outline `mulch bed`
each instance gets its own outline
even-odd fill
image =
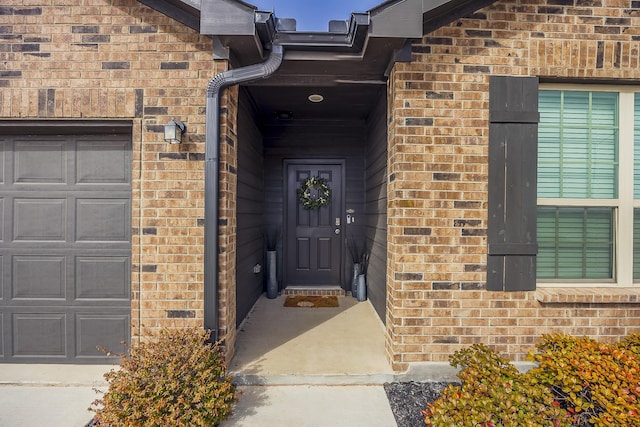
[[[422,413],[426,408],[428,403],[432,403],[440,397],[440,393],[450,383],[444,382],[395,382],[383,384],[387,396],[398,427],[425,427],[424,416]]]

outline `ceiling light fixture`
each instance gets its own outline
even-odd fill
[[[284,110],[280,110],[275,112],[275,116],[277,120],[292,120],[293,118],[293,113],[289,111]]]
[[[323,101],[324,99],[324,97],[322,95],[318,94],[312,94],[308,96],[308,100],[311,102],[315,103],[319,103]]]

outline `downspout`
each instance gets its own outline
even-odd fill
[[[283,60],[284,48],[279,45],[273,45],[269,56],[265,62],[223,72],[213,77],[207,88],[205,126],[205,211],[204,232],[205,236],[204,249],[204,327],[212,331],[211,341],[218,341],[218,292],[219,202],[219,169],[220,135],[220,98],[222,90],[233,85],[268,77],[279,68]]]

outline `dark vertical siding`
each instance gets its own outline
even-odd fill
[[[363,212],[364,192],[364,153],[365,123],[360,121],[340,122],[313,122],[299,123],[294,120],[290,122],[284,122],[279,126],[266,126],[264,132],[265,175],[265,208],[267,228],[282,231],[282,223],[284,204],[284,178],[283,163],[285,159],[345,159],[346,167],[345,209],[353,209],[357,212]],[[343,244],[343,286],[350,291],[350,279],[351,261],[345,246]],[[282,279],[282,237],[278,242],[278,279]],[[346,230],[346,236],[350,231]]]
[[[385,321],[386,296],[386,261],[387,239],[387,135],[386,94],[383,94],[367,122],[367,145],[365,161],[366,190],[365,194],[366,212],[364,224],[367,247],[370,257],[367,275],[368,297],[383,322]]]
[[[263,157],[262,136],[260,131],[257,127],[246,96],[241,92],[238,116],[238,146],[237,219],[237,228],[236,235],[237,241],[236,280],[237,284],[236,297],[236,324],[239,325],[246,316],[263,291],[264,257],[264,202]],[[262,272],[258,274],[254,273],[253,269],[256,264],[263,265]]]

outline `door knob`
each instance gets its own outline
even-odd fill
[[[336,228],[334,231],[335,234],[338,235],[339,235],[341,231],[340,230],[339,228]]]

